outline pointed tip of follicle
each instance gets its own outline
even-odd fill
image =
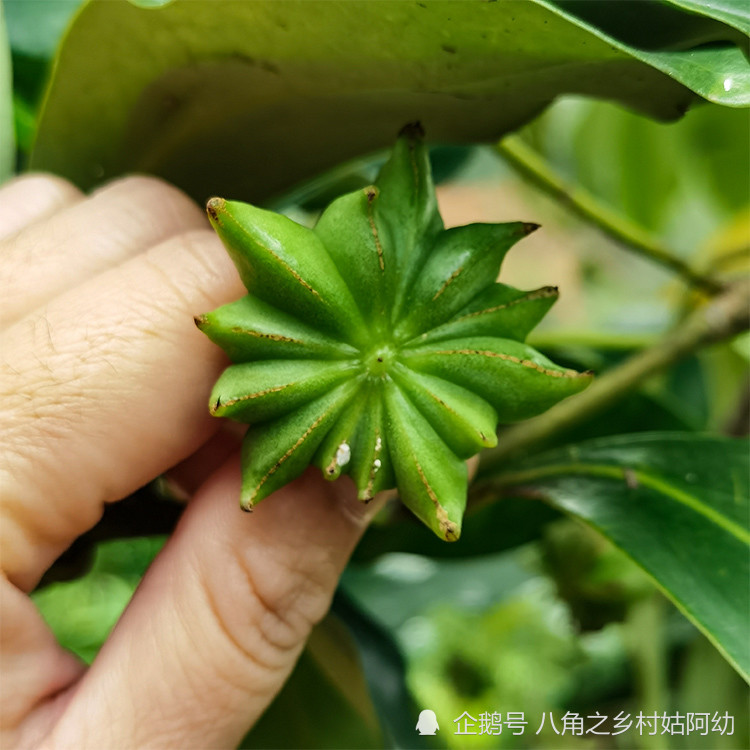
[[[523,222],[522,227],[523,235],[527,236],[532,233],[539,229],[541,226],[540,224],[529,222]]]
[[[413,121],[403,126],[399,133],[399,137],[406,137],[412,140],[420,140],[424,138],[425,132],[423,127],[420,121]]]
[[[559,288],[556,286],[544,286],[535,290],[534,290],[528,294],[528,299],[544,299],[552,297],[555,298],[559,297]]]
[[[446,542],[453,542],[458,541],[460,534],[460,530],[456,524],[452,522],[448,522],[441,525],[441,529],[443,537]]]
[[[196,326],[201,329],[205,326],[208,320],[207,316],[204,314],[199,315],[195,315],[193,319]]]
[[[241,493],[239,505],[241,510],[246,513],[252,513],[256,504],[255,500],[258,496],[257,488],[251,491],[244,487]]]
[[[218,197],[212,197],[207,202],[206,207],[206,211],[211,221],[220,224],[219,214],[225,210],[226,203],[225,199]]]

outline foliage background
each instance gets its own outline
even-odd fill
[[[316,632],[289,685],[243,744],[248,747],[436,747],[725,749],[748,747],[747,685],[713,645],[723,640],[708,624],[697,630],[632,559],[634,541],[623,551],[588,526],[560,512],[562,505],[497,491],[490,506],[478,502],[461,544],[437,547],[396,510],[369,533],[346,572],[331,615]],[[638,225],[694,268],[734,280],[746,273],[750,235],[750,123],[747,110],[721,106],[743,102],[696,103],[677,123],[661,124],[619,104],[567,94],[529,122],[518,135],[558,173]],[[517,175],[491,145],[449,145],[446,132],[432,154],[446,224],[531,219],[544,227],[510,254],[502,280],[525,289],[552,283],[561,287],[561,299],[531,341],[557,360],[605,374],[635,352],[651,347],[665,331],[705,304],[705,297],[653,262],[637,257]],[[550,437],[542,447],[555,449],[592,438],[647,432],[664,434],[651,449],[657,455],[670,441],[747,434],[749,338],[747,332],[694,352],[644,382],[606,409]],[[62,643],[90,662],[164,539],[160,534],[121,528],[133,538],[80,545],[33,596]],[[78,0],[36,3],[4,1],[13,63],[13,107],[0,107],[0,124],[14,113],[17,169],[59,153],[60,172],[81,158],[75,147],[64,152],[52,137],[45,158],[32,150],[51,59]],[[561,737],[548,726],[535,735],[543,713],[552,711],[557,722],[567,710],[582,714],[728,712],[735,717],[734,736],[641,736],[633,729],[617,737]],[[698,465],[673,452],[659,477],[675,488],[698,483],[697,496],[720,509],[724,490],[710,477],[738,472],[737,524],[747,526],[747,450],[744,444],[703,442]],[[369,181],[383,156],[365,139],[355,161],[336,166],[344,154],[332,147],[328,159],[333,170],[284,194],[266,196],[299,221],[312,221],[326,198]],[[657,55],[674,80],[686,81],[675,51],[689,46],[725,56],[746,48],[747,21],[731,2],[713,4],[730,15],[732,46],[718,48],[715,25],[687,25],[681,43],[639,39],[640,58]],[[525,735],[454,737],[453,720],[465,710],[476,717],[483,712],[523,711],[529,722]],[[728,572],[738,600],[714,611],[749,632],[741,590],[748,581],[742,568]],[[415,736],[414,725],[421,707],[436,710],[442,728],[435,742]],[[174,515],[161,487],[147,488],[139,501],[164,509],[167,527]],[[718,570],[733,561],[710,543],[702,559]],[[613,488],[590,481],[581,494],[614,502]],[[660,545],[674,528],[654,515],[653,544]],[[65,101],[75,100],[70,79],[55,81]],[[132,164],[105,164],[98,180]],[[634,30],[621,23],[620,36],[634,43]],[[287,188],[305,175],[289,174]]]

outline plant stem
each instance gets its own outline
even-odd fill
[[[601,411],[633,389],[650,376],[670,366],[703,346],[729,338],[750,328],[750,282],[744,280],[731,284],[725,292],[694,312],[652,346],[640,352],[595,380],[587,390],[556,405],[544,414],[511,427],[500,434],[498,445],[482,454],[479,476],[490,473],[513,457]]]
[[[557,198],[573,212],[592,223],[605,233],[627,248],[675,272],[690,284],[711,295],[722,292],[723,283],[695,269],[664,246],[638,225],[605,205],[584,188],[568,183],[536,152],[522,141],[519,136],[513,135],[505,138],[496,145],[496,150],[515,168],[545,192]]]
[[[625,637],[635,671],[637,689],[636,694],[639,700],[637,710],[646,715],[670,713],[665,635],[666,602],[659,593],[655,592],[646,598],[631,605],[625,625]],[[669,746],[668,738],[661,733],[662,727],[658,722],[653,735],[650,730],[640,735],[639,744],[645,750],[666,750]]]
[[[537,349],[562,348],[583,348],[613,351],[628,351],[642,349],[653,344],[657,339],[659,335],[648,333],[644,334],[610,333],[593,331],[553,330],[547,331],[533,331],[527,340],[528,344]]]

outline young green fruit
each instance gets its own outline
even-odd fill
[[[195,319],[200,329],[226,351],[233,363],[219,378],[210,397],[210,412],[251,424],[243,445],[242,507],[247,510],[315,463],[330,480],[345,472],[354,479],[360,500],[367,501],[379,491],[396,487],[404,504],[439,536],[448,541],[458,539],[466,500],[467,474],[465,459],[497,443],[496,424],[529,418],[586,387],[592,377],[557,366],[522,342],[555,301],[558,291],[550,286],[527,293],[495,282],[504,254],[517,241],[538,227],[529,223],[475,224],[445,230],[437,207],[428,156],[418,124],[404,128],[374,185],[338,198],[325,210],[312,231],[281,215],[242,203],[213,198],[207,204],[208,217],[228,250],[250,295]]]

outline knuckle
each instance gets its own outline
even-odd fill
[[[202,216],[202,212],[195,202],[185,194],[182,190],[160,178],[148,175],[129,175],[108,183],[94,191],[93,196],[111,194],[136,196],[138,201],[152,207],[152,211],[161,215],[165,214],[179,218]]]
[[[41,172],[31,172],[16,177],[9,181],[6,186],[19,187],[35,196],[37,200],[41,199],[45,202],[61,202],[67,199],[83,198],[83,193],[69,181],[59,176]]]

